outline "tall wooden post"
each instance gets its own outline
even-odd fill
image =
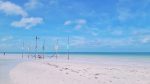
[[[44,60],[45,48],[45,40],[44,40],[42,48],[43,50],[43,58]]]
[[[58,38],[55,45],[55,50],[56,60],[58,57],[58,47],[59,49],[58,42]]]
[[[70,58],[69,53],[70,55],[69,51],[70,53],[69,49],[70,45],[70,43],[69,39],[70,40],[68,35],[68,39],[67,47],[68,53],[67,51],[68,57],[68,61]]]
[[[35,60],[37,56],[38,51],[37,53],[38,45],[38,39],[39,39],[36,35],[35,41],[36,39],[35,51]]]
[[[23,54],[24,50],[24,41],[22,44],[22,58],[23,60],[24,52]]]
[[[29,60],[30,52],[30,47],[28,47],[28,58]]]

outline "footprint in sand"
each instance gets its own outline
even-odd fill
[[[61,68],[59,71],[63,71]]]
[[[57,65],[52,64],[48,63],[47,64],[56,68],[60,67]]]
[[[96,79],[98,79],[98,77],[93,77]]]
[[[66,72],[67,75],[70,73]]]
[[[75,73],[79,73],[79,72],[71,69],[70,71]]]
[[[93,75],[96,77],[93,78],[98,79],[97,75],[98,77],[100,74],[101,73],[97,73]]]
[[[65,68],[63,69],[68,70],[70,68]]]
[[[95,73],[97,74],[93,74],[96,76],[101,75],[99,73]]]

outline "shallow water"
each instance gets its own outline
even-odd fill
[[[9,72],[18,62],[18,61],[10,59],[0,59],[0,84],[11,84],[9,76]]]

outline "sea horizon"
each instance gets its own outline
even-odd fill
[[[150,52],[57,52],[59,54],[69,54],[67,53],[72,54],[89,54],[102,55],[150,55]],[[8,54],[23,54],[21,53],[26,54],[37,54],[35,53],[40,54],[44,54],[42,53],[47,54],[55,54],[56,52],[0,52],[0,54],[5,54],[3,53]]]

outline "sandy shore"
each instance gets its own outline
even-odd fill
[[[11,79],[14,84],[150,84],[150,67],[142,66],[134,66],[120,65],[104,64],[89,64],[85,63],[67,62],[69,61],[63,62],[58,62],[60,61],[54,62],[40,60],[38,61],[34,61],[21,63],[17,65],[14,69],[11,70],[10,75]]]

